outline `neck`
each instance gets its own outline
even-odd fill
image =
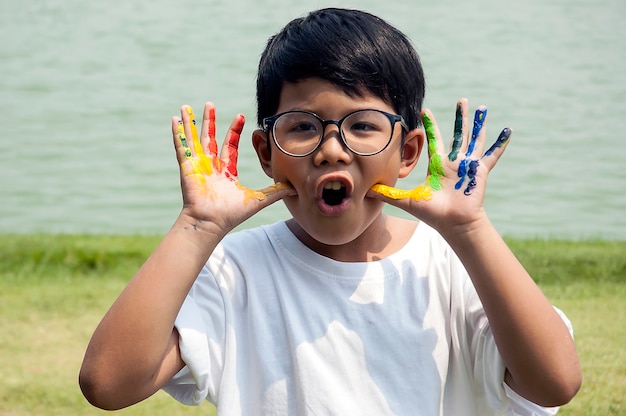
[[[398,251],[406,244],[413,234],[418,222],[385,215],[381,215],[378,219],[373,222],[369,227],[354,240],[340,245],[331,245],[325,244],[311,237],[293,218],[287,221],[287,226],[298,239],[309,248],[319,254],[337,261],[346,262],[368,262],[380,260]]]

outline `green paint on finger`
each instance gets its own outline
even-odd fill
[[[435,130],[432,121],[425,112],[423,116],[424,120],[424,125],[428,143],[429,160],[427,184],[434,190],[438,190],[442,189],[441,178],[445,176],[441,157],[437,152],[437,144]]]

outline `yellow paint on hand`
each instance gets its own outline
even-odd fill
[[[203,152],[197,129],[195,116],[192,108],[187,106],[186,110],[189,116],[191,123],[191,131],[193,148],[196,154],[201,154],[205,152]]]
[[[281,182],[277,182],[259,191],[262,193],[266,196],[271,195],[278,192],[282,190],[293,189],[293,187],[288,183]]]
[[[193,178],[197,181],[203,195],[213,201],[219,197],[213,189],[207,185],[207,177],[211,175],[215,172],[221,172],[221,162],[217,155],[206,154],[203,149],[198,134],[196,123],[195,116],[191,107],[187,107],[186,111],[191,122],[191,137],[194,154],[191,151],[185,134],[183,122],[179,122],[178,129],[178,134],[184,149],[188,162],[181,163],[182,171],[185,176]],[[284,183],[276,183],[260,190],[252,190],[242,185],[234,178],[230,178],[241,191],[243,191],[244,197],[243,203],[246,204],[253,200],[263,201],[267,196],[286,189],[292,189],[291,185]]]
[[[278,182],[260,190],[254,190],[247,188],[243,186],[238,183],[239,188],[245,191],[244,204],[247,204],[250,200],[254,199],[260,201],[264,200],[266,197],[282,190],[292,189],[292,186],[286,183]]]
[[[184,129],[183,123],[179,121],[177,129],[178,135],[182,145],[184,149],[185,155],[187,158],[191,158],[192,154],[188,145],[187,139],[185,134]]]
[[[371,190],[389,198],[396,200],[403,199],[412,199],[416,201],[420,201],[425,200],[427,201],[432,199],[432,187],[425,185],[421,185],[411,190],[403,190],[385,185],[381,184],[375,184],[371,189]]]

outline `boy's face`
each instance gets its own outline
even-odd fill
[[[351,243],[369,230],[380,230],[381,215],[383,203],[367,196],[368,190],[376,183],[393,186],[399,177],[404,177],[411,171],[417,161],[423,141],[421,129],[407,133],[405,151],[401,152],[402,128],[400,123],[395,123],[390,144],[380,153],[370,156],[359,156],[353,153],[342,143],[338,127],[332,124],[326,125],[321,146],[310,155],[303,157],[294,157],[281,152],[270,137],[271,150],[267,151],[266,134],[258,129],[252,137],[264,171],[277,182],[288,182],[296,189],[297,195],[284,199],[285,204],[296,221],[298,230],[319,243],[333,246]],[[370,94],[359,97],[350,97],[333,84],[318,78],[311,78],[295,83],[284,83],[277,114],[288,111],[301,110],[312,112],[325,120],[339,120],[355,110],[374,109],[395,113],[394,109],[380,98]]]

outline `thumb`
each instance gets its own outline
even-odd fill
[[[256,199],[262,202],[262,206],[268,206],[284,198],[289,196],[293,196],[298,195],[296,191],[290,184],[282,182],[278,182],[259,190],[254,191]]]
[[[378,199],[393,205],[400,206],[396,201],[411,200],[416,202],[432,200],[432,188],[426,184],[422,184],[410,190],[404,190],[381,184],[375,184],[368,192],[368,196]]]

